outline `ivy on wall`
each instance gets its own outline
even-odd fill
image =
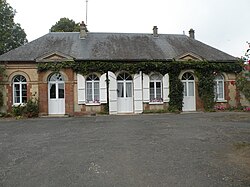
[[[237,77],[236,85],[240,92],[242,92],[247,100],[250,102],[250,44],[248,41],[248,48],[244,55],[241,59],[244,64],[244,69]]]
[[[4,76],[5,76],[5,72],[6,68],[4,66],[0,66],[0,78],[1,82]],[[3,102],[3,95],[2,90],[4,89],[1,89],[0,94],[0,107],[2,107],[4,103]]]
[[[195,75],[196,75],[199,81],[198,84],[198,94],[202,101],[203,101],[204,109],[207,111],[211,110],[214,106],[215,103],[214,98],[214,80],[215,76],[213,71],[209,70],[205,71],[201,69],[199,69],[195,71]]]
[[[115,72],[122,71],[126,71],[132,74],[138,73],[141,71],[146,74],[153,72],[158,72],[163,75],[169,72],[170,90],[169,96],[170,100],[169,105],[169,109],[173,111],[181,111],[183,102],[183,85],[179,77],[180,71],[190,69],[194,70],[197,77],[199,81],[198,88],[199,95],[203,102],[205,110],[213,109],[214,101],[214,72],[238,73],[242,71],[243,66],[241,61],[237,62],[224,62],[220,63],[218,62],[196,61],[181,61],[161,62],[157,61],[139,62],[127,63],[129,62],[95,61],[72,61],[68,62],[49,62],[45,63],[43,62],[38,63],[38,72],[50,70],[58,73],[61,69],[70,68],[75,72],[85,75],[94,72],[103,74],[109,71]]]

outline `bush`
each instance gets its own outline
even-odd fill
[[[12,106],[12,113],[14,117],[22,116],[23,115],[25,106],[20,104],[16,106]]]
[[[23,116],[21,117],[26,117],[30,118],[34,117],[38,117],[39,113],[39,108],[38,101],[36,100],[29,99],[27,103],[24,105],[20,105],[22,104],[15,106],[12,107],[12,112],[13,116],[18,117]]]
[[[30,117],[28,118],[34,117],[38,117],[39,113],[39,107],[38,102],[39,101],[35,100],[34,101],[30,99],[31,100],[28,100],[27,104],[26,104],[24,113],[26,117]]]

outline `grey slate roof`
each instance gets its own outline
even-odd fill
[[[69,33],[65,32],[57,33],[53,33],[49,33],[31,42],[4,54],[0,56],[0,61],[34,61],[43,55],[55,52],[59,52],[72,57],[77,60],[109,60],[126,61],[167,60],[172,60],[186,53],[192,53],[208,61],[236,61],[236,58],[210,46],[184,35],[164,34],[159,34],[158,38],[150,34],[117,33],[89,33],[85,39],[79,39],[79,32],[73,32]]]

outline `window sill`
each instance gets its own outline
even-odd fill
[[[229,101],[225,100],[217,100],[214,102],[219,103],[227,103]]]
[[[101,105],[101,103],[86,103],[86,106],[97,106]]]
[[[163,104],[163,102],[149,102],[150,106],[152,103],[152,105]]]
[[[27,104],[25,103],[15,103],[11,106],[16,107],[21,106],[25,106]]]

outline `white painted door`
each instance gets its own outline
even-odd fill
[[[133,111],[133,100],[132,93],[133,87],[132,82],[133,84],[132,78],[129,74],[125,73],[122,73],[118,75],[117,80],[117,107],[118,113],[132,113]]]
[[[61,74],[55,74],[50,77],[48,85],[48,96],[49,114],[65,114],[65,86],[63,76],[62,78]]]
[[[196,111],[195,91],[195,84],[194,77],[191,73],[187,72],[188,73],[184,73],[182,77],[182,82],[184,87],[183,96],[184,96],[183,101],[183,106],[182,110],[185,111]]]

